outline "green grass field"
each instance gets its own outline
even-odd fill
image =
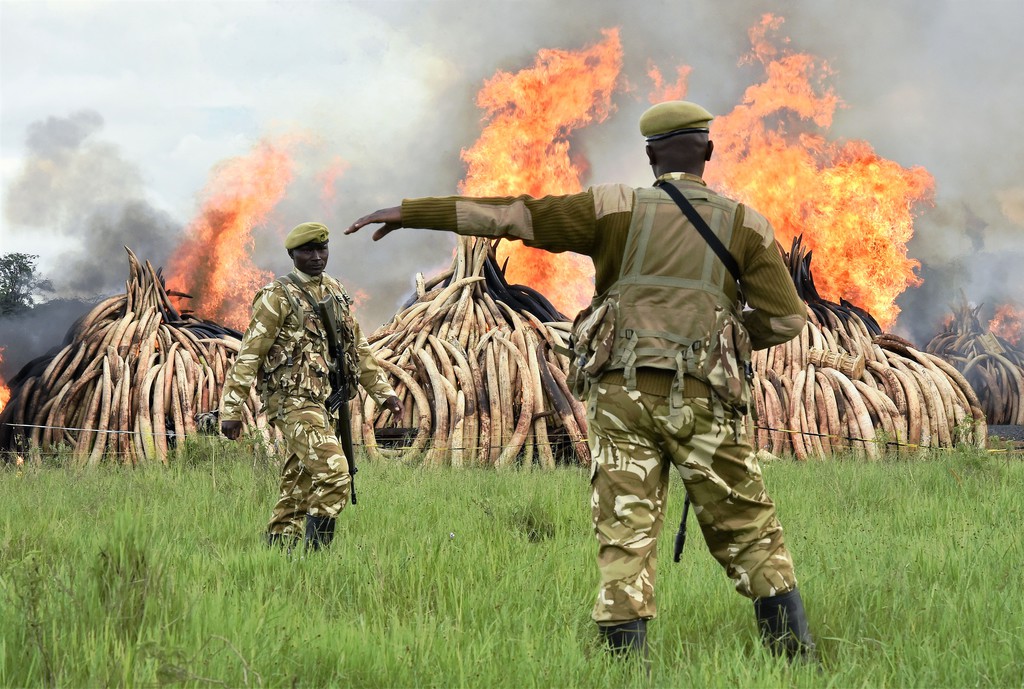
[[[332,550],[302,558],[266,549],[260,537],[276,493],[276,465],[216,439],[198,439],[168,468],[10,467],[0,470],[0,685],[18,687],[154,686],[235,687],[1004,687],[1024,687],[1024,597],[1022,593],[1024,462],[1012,455],[957,451],[912,460],[773,462],[765,466],[766,480],[780,512],[826,670],[789,667],[760,650],[750,602],[738,595],[704,548],[694,523],[681,564],[671,562],[672,541],[682,502],[681,483],[674,477],[658,581],[659,617],[650,624],[653,669],[650,679],[603,653],[589,615],[596,584],[586,470],[529,471],[457,470],[363,462],[358,476],[359,504],[343,512]]]

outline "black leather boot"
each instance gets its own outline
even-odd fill
[[[815,644],[810,634],[801,596],[795,587],[787,593],[755,600],[754,607],[762,640],[771,652],[778,656],[785,655],[790,661],[818,663]]]
[[[320,516],[316,516],[307,514],[305,525],[305,549],[316,551],[327,548],[333,539],[335,527],[336,519],[332,517]]]
[[[606,626],[599,626],[600,631],[611,653],[618,656],[633,658],[641,661],[647,674],[650,675],[650,665],[646,640],[647,632],[647,619],[636,619],[627,622]]]

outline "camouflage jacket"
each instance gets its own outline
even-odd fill
[[[254,297],[252,319],[244,334],[239,353],[226,377],[220,412],[220,420],[242,420],[242,406],[255,382],[267,413],[271,418],[311,404],[323,406],[330,393],[326,334],[320,318],[301,291],[285,279],[278,279],[263,287]],[[351,299],[339,281],[325,274],[315,278],[296,270],[291,273],[316,302],[333,295],[343,329],[349,332],[353,344],[347,355],[351,368],[358,371],[358,382],[380,403],[396,393],[370,351],[369,346],[350,310]]]

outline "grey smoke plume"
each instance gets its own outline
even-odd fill
[[[51,281],[58,295],[67,298],[92,298],[122,290],[127,271],[117,270],[126,245],[158,265],[167,259],[181,231],[181,225],[150,205],[145,199],[146,189],[137,166],[125,160],[116,145],[102,139],[103,117],[95,111],[88,110],[75,113],[65,118],[51,117],[30,125],[26,137],[26,156],[23,168],[5,192],[5,221],[38,238],[40,250],[57,257],[48,261],[50,268],[44,276]]]
[[[0,364],[0,378],[7,382],[27,364],[38,357],[55,355],[65,344],[64,340],[69,328],[78,319],[86,314],[93,304],[83,300],[55,299],[44,303],[23,314],[0,318],[0,346],[3,350],[0,354],[4,360]]]
[[[52,117],[30,124],[25,137],[26,156],[23,167],[5,192],[5,223],[34,238],[38,244],[27,247],[28,253],[47,254],[49,267],[42,275],[52,283],[56,299],[53,304],[16,318],[0,319],[0,344],[5,347],[2,375],[6,376],[62,340],[69,326],[102,296],[124,291],[127,269],[125,245],[158,265],[165,261],[180,234],[181,225],[145,201],[145,188],[137,166],[125,160],[116,145],[102,139],[103,117],[93,110],[83,110],[66,117]]]

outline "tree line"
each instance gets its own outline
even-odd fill
[[[17,315],[32,309],[43,294],[53,290],[50,281],[41,278],[37,270],[38,255],[15,252],[0,255],[0,317],[7,317]]]

